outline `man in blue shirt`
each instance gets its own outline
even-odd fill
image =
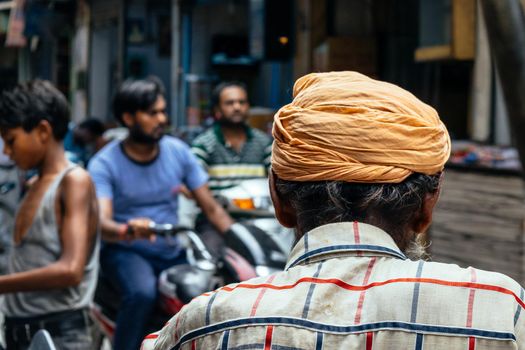
[[[185,185],[192,193],[203,212],[221,233],[226,232],[234,222],[213,198],[207,184],[208,177],[186,144],[175,138],[163,134],[167,124],[166,105],[162,83],[156,78],[152,77],[144,80],[126,81],[122,85],[113,100],[113,111],[116,118],[129,129],[129,136],[123,141],[113,141],[92,158],[88,168],[95,184],[101,212],[102,236],[105,242],[101,252],[101,266],[104,273],[118,284],[122,293],[122,301],[118,315],[113,349],[138,349],[141,341],[147,331],[146,326],[157,297],[157,278],[159,273],[170,266],[184,262],[185,257],[176,241],[168,241],[160,237],[154,238],[149,228],[149,222],[178,224],[177,212],[178,194],[181,185]],[[129,230],[134,240],[129,240]]]

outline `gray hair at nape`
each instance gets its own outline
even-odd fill
[[[411,231],[410,225],[420,216],[425,197],[438,191],[442,172],[432,175],[414,173],[400,183],[373,184],[365,183],[351,183],[339,181],[307,182],[288,181],[277,178],[275,182],[276,190],[281,200],[293,207],[297,218],[297,232],[301,235],[317,227],[331,223],[359,221],[379,227],[391,235],[394,240],[402,249],[408,245],[416,233]]]

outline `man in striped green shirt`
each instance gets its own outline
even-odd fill
[[[209,174],[209,188],[214,192],[237,185],[243,180],[256,178],[265,177],[270,164],[271,148],[272,139],[260,130],[249,127],[246,122],[248,117],[249,104],[247,92],[245,85],[239,82],[223,82],[214,89],[212,100],[214,107],[216,121],[213,126],[195,139],[192,145],[192,150]]]

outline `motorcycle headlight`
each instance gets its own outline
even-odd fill
[[[268,211],[272,213],[274,212],[273,205],[271,201],[270,197],[262,196],[263,197],[240,198],[234,198],[230,201],[234,206],[242,210],[261,210]]]
[[[256,207],[252,198],[234,198],[232,201],[233,204],[237,207],[244,210],[252,210],[256,208]]]

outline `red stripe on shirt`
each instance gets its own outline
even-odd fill
[[[268,326],[267,329],[266,333],[264,350],[271,350],[272,344],[273,330],[273,326]]]
[[[176,317],[176,320],[174,332],[173,336],[175,341],[178,341],[179,336],[178,335],[179,322],[181,317],[180,316],[180,310]],[[181,310],[182,312],[182,309]]]
[[[373,336],[373,332],[367,332],[366,335],[366,350],[372,350]]]
[[[158,338],[158,334],[154,333],[148,335],[144,338],[147,339],[154,339]]]
[[[251,310],[250,317],[256,316],[255,315],[260,302],[262,299],[267,289],[268,288],[263,288],[260,292],[255,301],[253,305]],[[275,275],[271,275],[267,280],[266,283],[270,284],[273,280],[275,277]]]
[[[366,291],[362,291],[359,297],[358,305],[357,308],[354,323],[355,321],[355,325],[360,323],[362,310],[363,305]],[[368,283],[373,267],[376,261],[375,257],[371,259],[367,268],[363,282],[364,286]]]
[[[475,350],[476,339],[473,337],[469,337],[469,350]]]
[[[470,328],[472,326],[473,312],[473,308],[476,290],[474,289],[470,289],[468,302],[467,317],[466,326]],[[475,350],[476,339],[473,337],[469,337],[469,342],[468,349],[471,350]],[[471,282],[476,282],[477,278],[475,269],[471,268]]]
[[[468,307],[467,314],[467,318],[466,327],[472,327],[473,312],[473,308],[475,295],[476,290],[475,289],[471,289],[469,293]],[[476,273],[474,269],[471,269],[471,282],[476,282],[477,278],[476,277]]]
[[[196,350],[196,340],[193,340],[191,343],[191,348],[192,350]]]
[[[359,222],[355,221],[353,222],[353,226],[354,236],[355,244],[359,244],[360,242],[360,237],[358,223]]]
[[[424,283],[464,288],[471,288],[479,290],[485,290],[492,291],[513,296],[518,304],[525,308],[525,302],[520,299],[515,293],[510,290],[503,287],[486,284],[467,282],[458,282],[429,278],[399,278],[387,280],[379,282],[374,282],[367,285],[351,285],[339,279],[332,279],[309,277],[304,277],[291,284],[277,286],[267,283],[258,284],[240,283],[232,287],[228,286],[222,287],[220,291],[230,292],[236,289],[256,289],[265,288],[275,290],[286,290],[295,288],[298,285],[303,283],[332,284],[344,289],[352,291],[360,291],[395,283]]]
[[[358,223],[357,221],[354,221],[353,224],[354,238],[355,244],[359,244],[360,242],[360,234],[359,230]],[[360,251],[358,251],[357,254],[357,256],[362,256],[362,252]]]

